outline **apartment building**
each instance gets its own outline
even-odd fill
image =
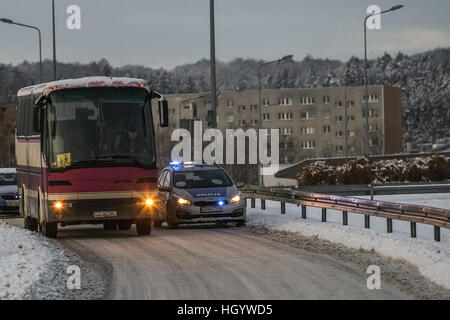
[[[241,128],[245,130],[252,128],[279,129],[280,137],[280,163],[288,164],[310,158],[364,155],[366,130],[365,91],[364,87],[328,87],[324,88],[261,90],[261,122],[258,90],[221,92],[218,97],[217,123],[220,130]],[[380,85],[368,87],[369,113],[369,142],[370,154],[389,154],[402,152],[401,89]],[[204,92],[203,94],[175,94],[166,96],[169,102],[171,122],[169,131],[179,127],[180,119],[197,119],[203,121],[204,128],[207,128],[208,112],[211,108],[210,95]]]

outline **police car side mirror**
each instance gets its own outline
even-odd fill
[[[158,186],[158,191],[163,192],[170,192],[170,188],[166,186]]]
[[[159,113],[160,125],[162,127],[168,127],[169,125],[169,115],[168,104],[167,100],[163,99],[158,101],[158,109]]]
[[[236,182],[235,184],[237,188],[243,188],[245,184],[242,182]]]

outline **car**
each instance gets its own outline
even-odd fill
[[[238,226],[243,226],[246,222],[246,203],[238,189],[245,185],[240,182],[235,183],[227,172],[222,168],[216,165],[196,164],[185,162],[171,162],[169,166],[163,169],[160,174],[158,180],[159,201],[158,202],[158,212],[154,221],[154,226],[159,226],[165,221],[170,228],[176,228],[181,224],[208,223],[224,223],[233,222]]]
[[[16,168],[0,168],[0,213],[19,213],[19,207],[20,197],[18,192],[17,179]]]

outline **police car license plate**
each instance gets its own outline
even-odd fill
[[[223,212],[223,209],[224,208],[216,206],[218,207],[204,207],[200,208],[200,212],[203,213],[210,213],[219,212]]]
[[[93,213],[93,217],[96,218],[108,218],[117,217],[117,211],[94,211]]]

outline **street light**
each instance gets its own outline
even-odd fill
[[[365,102],[366,124],[365,154],[366,158],[370,158],[369,145],[369,110],[368,83],[368,79],[367,56],[367,20],[371,17],[398,10],[404,7],[404,5],[396,5],[387,10],[377,13],[373,13],[365,17],[364,22],[364,40],[365,62]]]
[[[13,20],[5,18],[1,18],[0,21],[1,22],[20,26],[33,29],[37,31],[39,36],[39,62],[40,74],[39,79],[41,84],[42,82],[42,52],[41,37],[41,33],[40,29],[34,26],[24,24],[16,22],[13,21]]]
[[[270,64],[282,62],[288,62],[292,61],[293,55],[286,55],[279,59],[263,63],[261,63],[258,67],[258,93],[259,101],[258,105],[259,113],[259,122],[258,129],[262,129],[262,115],[261,96],[261,90],[262,92],[261,83],[261,69],[265,66],[269,65]],[[258,165],[258,185],[262,187],[261,168],[260,164],[258,164]],[[258,144],[258,155],[259,153],[259,142]]]

